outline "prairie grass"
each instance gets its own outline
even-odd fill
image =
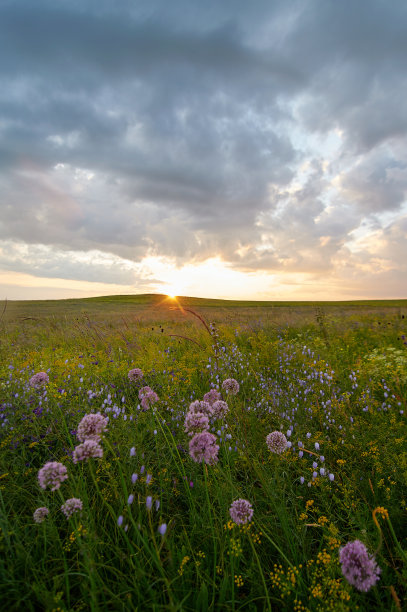
[[[407,420],[407,300],[358,303],[249,303],[181,298],[174,302],[163,296],[119,296],[98,299],[8,303],[0,321],[0,596],[3,610],[75,611],[80,610],[366,610],[397,611],[405,607],[407,575]],[[230,409],[223,419],[213,419],[209,429],[217,438],[219,461],[213,465],[194,462],[188,452],[190,439],[184,430],[184,420],[190,404],[217,387]],[[338,552],[348,541],[362,540],[381,568],[380,580],[365,594],[349,584],[342,574]],[[84,415],[98,412],[110,418],[102,440],[103,458],[73,463],[73,450],[78,445],[77,426]],[[39,488],[38,470],[53,460],[68,468],[68,479],[54,492]],[[248,499],[254,510],[252,521],[236,526],[228,512],[233,500]],[[269,451],[265,436],[276,430],[284,433],[291,446],[279,455]],[[140,408],[139,389],[147,385],[157,393],[160,399],[145,412]],[[60,507],[69,498],[80,498],[84,508],[67,520]],[[221,383],[229,377],[239,381],[239,394],[226,395]],[[47,372],[50,382],[36,389],[28,381],[37,372]],[[32,519],[35,509],[46,506],[50,513],[40,525]],[[139,367],[145,375],[139,383],[128,380],[128,370]]]

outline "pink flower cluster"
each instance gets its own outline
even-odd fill
[[[46,385],[49,381],[49,377],[47,373],[45,372],[38,372],[31,377],[29,381],[29,385],[33,388],[38,388]]]
[[[189,412],[192,413],[202,413],[208,416],[209,419],[212,416],[213,412],[211,404],[209,402],[200,400],[195,400],[190,404],[189,408]]]
[[[78,439],[82,442],[92,439],[99,443],[103,432],[107,430],[108,419],[99,413],[93,413],[84,416],[78,425],[77,434]]]
[[[135,369],[131,369],[128,373],[128,379],[132,382],[137,382],[143,378],[143,371],[139,368],[133,368]]]
[[[224,380],[222,384],[222,388],[232,395],[236,395],[239,391],[239,384],[235,379],[231,378]]]
[[[83,506],[83,504],[81,500],[77,498],[69,498],[61,507],[61,511],[65,514],[66,518],[70,518],[74,513],[82,510]]]
[[[67,469],[62,463],[56,462],[48,462],[39,470],[38,477],[39,483],[41,488],[45,489],[49,486],[51,487],[51,491],[54,491],[60,488],[61,483],[68,478]]]
[[[141,388],[138,395],[141,402],[141,406],[144,411],[148,410],[152,404],[156,403],[159,399],[158,395],[148,386],[144,386],[146,387]]]
[[[42,523],[45,519],[49,513],[49,509],[46,507],[41,507],[36,509],[33,515],[33,518],[36,523]]]
[[[239,498],[232,503],[229,512],[232,519],[237,525],[245,524],[251,521],[253,514],[253,509],[251,504],[249,501]]]
[[[192,459],[196,462],[200,462],[205,461],[206,464],[212,465],[218,461],[218,455],[219,447],[216,443],[216,436],[206,431],[194,435],[189,444],[189,453]]]
[[[90,458],[103,458],[103,450],[98,441],[91,439],[86,439],[83,443],[79,445],[74,449],[73,456],[73,461],[75,464],[81,461],[87,460]]]
[[[359,591],[366,592],[379,581],[379,575],[381,571],[375,560],[373,555],[369,555],[365,545],[360,540],[355,540],[347,543],[344,547],[339,550],[339,558],[342,568],[342,572],[347,581]]]
[[[212,389],[206,393],[203,397],[203,400],[211,405],[212,405],[217,401],[222,399],[219,391],[215,389]]]
[[[228,404],[225,401],[221,400],[217,400],[212,404],[213,416],[216,418],[224,418],[228,412],[229,410]]]
[[[186,433],[191,436],[199,432],[206,431],[209,429],[209,419],[207,415],[201,412],[188,412],[186,415],[184,424]]]
[[[286,437],[281,431],[275,431],[267,435],[266,440],[267,445],[269,450],[277,454],[280,454],[284,452],[288,446]]]

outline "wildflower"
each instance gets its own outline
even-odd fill
[[[158,395],[148,386],[146,386],[139,390],[139,399],[141,400],[141,404],[143,411],[148,410],[152,404],[156,403],[159,399]]]
[[[224,418],[228,412],[229,410],[228,404],[225,401],[221,400],[217,400],[217,401],[213,403],[212,407],[213,411],[213,415],[217,418]]]
[[[86,439],[83,443],[79,445],[74,449],[73,456],[73,461],[75,464],[81,461],[87,460],[90,458],[99,458],[103,457],[103,449],[96,440],[92,439]]]
[[[232,395],[236,395],[239,391],[239,383],[234,379],[230,378],[225,380],[224,380],[222,384],[222,388]]]
[[[128,497],[128,502],[127,500],[128,505],[131,505],[133,503],[134,499],[134,495],[132,494],[131,493]]]
[[[218,455],[219,447],[216,443],[216,436],[208,432],[202,432],[194,435],[189,444],[189,453],[192,459],[196,462],[201,462],[204,460],[206,464],[212,465],[218,461]]]
[[[41,507],[36,509],[33,515],[33,518],[36,523],[42,523],[45,519],[49,513],[49,509],[46,507]]]
[[[41,488],[46,490],[47,486],[51,486],[51,491],[54,491],[60,488],[61,483],[68,478],[67,469],[62,463],[56,462],[48,462],[39,470],[38,477],[39,483]]]
[[[152,507],[152,498],[151,496],[147,496],[146,501],[146,506],[147,510],[149,510],[150,511]]]
[[[187,412],[184,423],[185,427],[185,431],[188,435],[192,436],[197,433],[208,430],[209,428],[209,419],[207,415],[201,412]]]
[[[122,515],[120,515],[117,520],[117,523],[119,527],[123,524],[123,520],[124,520]]]
[[[365,546],[359,539],[348,543],[339,550],[339,559],[342,566],[342,572],[349,583],[360,591],[367,592],[379,579],[379,575],[382,570],[378,567],[373,555],[369,555]]]
[[[135,456],[136,452],[135,446],[134,448],[133,446],[130,450],[130,457],[131,457]]]
[[[47,373],[45,372],[39,372],[35,374],[30,378],[29,383],[30,387],[34,388],[38,388],[46,385],[49,381],[49,377]]]
[[[219,391],[215,389],[212,389],[206,393],[203,397],[203,401],[207,402],[211,405],[213,405],[216,401],[221,400],[221,395]]]
[[[252,504],[248,501],[240,498],[234,501],[231,505],[229,512],[232,519],[236,525],[245,524],[251,521],[253,514]]]
[[[76,498],[69,498],[61,507],[62,512],[65,514],[66,518],[70,518],[74,513],[82,510],[83,506],[82,502],[80,499]]]
[[[165,534],[167,529],[167,525],[165,522],[158,527],[158,531],[163,537]]]
[[[139,368],[133,368],[135,369],[131,369],[128,373],[128,379],[132,382],[136,382],[143,378],[143,371]]]
[[[131,479],[133,484],[135,484],[135,483],[138,479],[138,475],[137,473],[133,473]]]
[[[195,401],[190,404],[188,412],[191,413],[202,413],[208,416],[209,417],[211,417],[213,413],[213,409],[211,405],[211,404],[206,401],[195,400]]]
[[[266,438],[266,442],[269,450],[275,453],[280,454],[286,450],[287,446],[287,440],[285,436],[282,432],[278,431],[273,432],[268,434]]]
[[[108,418],[103,416],[99,413],[93,413],[84,416],[78,425],[77,434],[78,439],[82,442],[86,440],[95,440],[97,443],[101,438],[102,433],[106,430],[108,422]]]

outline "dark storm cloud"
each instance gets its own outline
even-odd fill
[[[31,1],[3,2],[0,8],[0,238],[70,250],[98,249],[137,262],[147,253],[175,257],[177,262],[203,259],[218,254],[242,269],[324,270],[332,266],[351,232],[372,214],[397,210],[405,203],[407,151],[403,144],[407,127],[405,58],[407,54],[407,6],[403,1],[339,2],[320,0],[289,2],[121,2]],[[298,133],[328,135],[335,129],[341,134],[342,144],[324,156],[299,140]],[[308,179],[300,179],[304,163],[312,169]]]

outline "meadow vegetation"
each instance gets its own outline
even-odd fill
[[[386,612],[405,609],[407,577],[407,301],[323,303],[229,302],[145,295],[38,302],[11,302],[4,307],[0,323],[0,594],[3,610],[77,611],[82,610],[242,610],[333,611],[376,610]]]

